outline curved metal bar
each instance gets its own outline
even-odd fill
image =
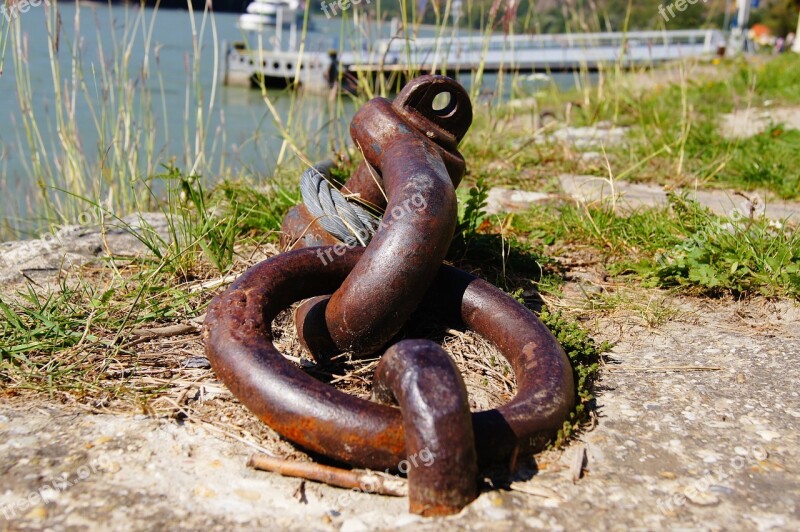
[[[406,456],[405,434],[399,409],[353,397],[314,379],[283,357],[272,342],[271,322],[277,314],[295,301],[331,292],[346,278],[364,254],[364,248],[349,249],[322,268],[319,260],[329,248],[308,248],[285,253],[254,266],[211,302],[204,327],[206,353],[217,375],[240,400],[263,421],[286,438],[307,449],[356,466],[382,470],[396,467]],[[472,418],[479,461],[485,463],[505,460],[517,446],[543,442],[555,435],[574,404],[574,391],[571,366],[558,342],[536,316],[494,286],[457,269],[442,266],[426,299],[427,304],[444,313],[447,323],[456,326],[461,322],[496,345],[511,364],[516,376],[518,391],[513,399],[499,408],[473,414]]]
[[[407,455],[402,472],[407,472],[409,481],[409,512],[425,516],[451,515],[458,512],[477,497],[477,455],[466,387],[455,363],[439,345],[427,340],[404,340],[392,346],[382,357],[376,369],[373,384],[373,398],[382,402],[398,402],[402,413]]]
[[[296,316],[300,340],[318,360],[336,352],[351,351],[358,356],[375,352],[397,333],[420,302],[445,256],[455,229],[457,210],[454,186],[464,173],[463,159],[455,148],[471,124],[472,111],[468,96],[461,86],[451,79],[440,76],[424,76],[409,83],[393,104],[382,98],[373,99],[356,114],[351,123],[351,134],[371,166],[379,169],[388,202],[382,222],[361,261],[328,302],[307,303]],[[447,94],[450,102],[438,111],[434,101],[440,94]],[[325,305],[324,320],[320,311],[305,307]],[[367,306],[365,301],[379,300],[381,305]]]
[[[374,353],[398,332],[424,296],[446,254],[454,233],[457,214],[455,191],[438,153],[422,140],[411,136],[385,147],[382,166],[384,182],[389,200],[386,212],[380,226],[359,262],[342,285],[332,296],[325,312],[325,322],[318,322],[318,328],[327,327],[337,350],[363,354]],[[297,330],[306,330],[309,324],[303,324]],[[370,300],[380,304],[369,305]]]
[[[469,96],[463,88],[449,77],[434,75],[423,75],[407,83],[393,102],[380,98],[373,99],[363,108],[372,110],[357,113],[351,124],[351,135],[360,151],[364,154],[366,161],[359,164],[351,177],[341,188],[342,193],[358,195],[363,203],[379,210],[385,209],[387,202],[380,161],[382,148],[411,131],[419,133],[441,156],[454,187],[458,186],[465,172],[466,164],[457,147],[471,125],[473,115]],[[325,238],[324,231],[308,212],[299,206],[290,210],[287,221],[291,219],[292,223],[284,223],[282,228],[284,236],[282,240],[284,248],[312,247]],[[447,93],[450,101],[441,109],[435,109],[436,96]],[[381,114],[383,118],[375,120]]]

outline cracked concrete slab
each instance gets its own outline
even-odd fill
[[[590,175],[561,175],[559,179],[560,185],[565,194],[578,201],[585,203],[614,203],[616,207],[626,211],[646,207],[662,207],[667,205],[667,191],[660,185],[636,183],[614,180],[613,184],[609,179]],[[782,220],[788,218],[795,221],[800,220],[800,203],[771,199],[766,201],[757,193],[744,193],[746,197],[727,190],[713,190],[683,189],[690,198],[707,207],[714,212],[721,215],[731,215],[734,209],[747,216],[752,206],[756,215],[763,215],[769,218]]]
[[[147,248],[136,234],[165,242],[170,242],[170,228],[166,217],[161,213],[143,213],[139,215],[130,215],[109,225],[104,232],[99,226],[86,226],[72,225],[60,227],[38,239],[0,243],[0,283],[4,284],[22,281],[26,277],[36,280],[51,280],[57,276],[58,272],[82,265],[111,253],[115,255],[140,255],[148,252]]]
[[[800,107],[770,107],[762,108],[750,107],[720,116],[720,126],[723,136],[730,139],[748,138],[763,132],[773,126],[781,124],[790,129],[800,129]]]
[[[564,174],[558,177],[563,195],[550,193],[493,187],[488,194],[486,211],[489,215],[504,212],[524,212],[533,205],[553,201],[565,196],[582,203],[613,205],[618,212],[629,212],[640,208],[663,207],[668,205],[667,190],[658,185],[611,180],[597,176]],[[729,216],[736,212],[747,217],[752,209],[754,215],[777,220],[800,221],[800,203],[773,199],[766,201],[757,193],[745,193],[741,194],[728,190],[683,190],[690,198],[720,215]]]

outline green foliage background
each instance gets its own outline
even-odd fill
[[[669,6],[674,0],[659,0],[655,2],[635,2],[627,0],[575,0],[567,1],[545,0],[520,0],[513,2],[506,0],[463,0],[463,15],[460,25],[482,30],[489,22],[497,29],[512,29],[517,32],[556,33],[572,32],[637,30],[660,29],[692,29],[713,27],[721,28],[724,24],[726,0],[699,0],[677,16],[667,21],[659,14],[658,5]],[[770,27],[775,35],[784,35],[797,29],[798,0],[767,0],[751,12],[751,24],[762,23]],[[404,0],[406,6],[399,0],[395,2],[382,2],[379,10],[387,15],[398,15],[404,10],[415,20],[421,20],[426,23],[437,23],[437,18],[442,17],[448,0]],[[377,3],[373,3],[370,10],[377,10]],[[730,9],[735,12],[735,1]]]

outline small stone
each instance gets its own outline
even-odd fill
[[[693,489],[687,489],[684,493],[687,500],[693,504],[700,506],[712,506],[720,503],[719,499],[712,493]]]
[[[204,498],[214,498],[217,494],[211,489],[205,486],[201,485],[197,485],[193,490],[193,494],[197,497]]]
[[[109,436],[101,436],[101,437],[94,441],[86,444],[86,449],[90,449],[96,446],[102,445],[109,442],[113,440],[113,437]]]
[[[103,466],[103,470],[108,473],[118,473],[121,469],[121,465],[117,462],[110,462],[110,458],[106,457],[105,459],[101,458],[101,463],[106,464]]]
[[[369,528],[366,523],[362,520],[357,518],[349,518],[343,522],[340,531],[343,532],[363,532],[369,530]]]
[[[43,520],[47,518],[48,513],[46,507],[42,505],[38,505],[32,509],[25,515],[25,519],[38,520]]]
[[[508,520],[512,516],[512,512],[504,508],[489,507],[483,510],[483,515],[487,518],[494,521],[503,521]]]
[[[488,496],[487,499],[492,505],[498,507],[502,507],[503,505],[503,499],[498,494],[494,493]]]
[[[211,365],[207,358],[202,356],[198,356],[196,357],[191,357],[182,364],[185,369],[210,369]]]
[[[767,459],[768,457],[768,453],[764,448],[760,447],[754,447],[752,450],[752,454],[754,459],[758,461],[763,461]]]
[[[581,446],[574,454],[570,464],[570,472],[573,483],[575,483],[582,478],[584,469],[587,461],[586,448],[585,446]]]
[[[241,498],[246,500],[255,502],[261,499],[261,494],[255,491],[248,490],[242,489],[234,489],[234,493]]]
[[[658,473],[660,477],[670,480],[673,480],[677,478],[677,476],[675,473],[668,471],[662,471]]]
[[[526,211],[534,204],[545,202],[554,196],[547,193],[507,189],[499,187],[495,187],[490,190],[488,194],[486,212],[489,214],[496,214],[502,212],[513,212]]]
[[[734,447],[734,451],[737,455],[742,456],[748,456],[748,452],[746,448],[739,446]]]
[[[530,529],[542,530],[547,528],[546,523],[542,520],[536,517],[530,517],[525,520],[526,526]]]
[[[401,515],[393,520],[393,525],[395,529],[402,529],[419,523],[424,520],[419,516],[411,514],[407,514],[405,515]]]
[[[719,485],[713,485],[709,488],[712,492],[725,494],[729,495],[734,493],[735,491],[734,489],[727,486]]]
[[[704,463],[715,463],[719,460],[720,456],[712,451],[702,450],[697,453],[701,456]]]
[[[762,430],[755,432],[760,436],[766,441],[770,442],[781,437],[780,433],[770,430]]]

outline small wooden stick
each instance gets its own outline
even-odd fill
[[[255,452],[249,459],[248,466],[258,470],[273,472],[290,477],[301,478],[342,488],[357,489],[367,493],[372,493],[382,495],[403,497],[408,495],[407,481],[397,478],[370,471],[347,470],[310,462],[295,462],[269,456]]]
[[[193,325],[179,324],[170,326],[149,329],[137,328],[131,330],[131,333],[136,336],[152,338],[161,338],[172,337],[180,335],[193,334],[198,332],[199,328]]]

